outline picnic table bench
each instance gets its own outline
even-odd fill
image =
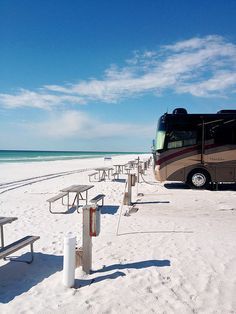
[[[115,178],[113,179],[119,179],[120,172],[116,172],[111,175]]]
[[[127,168],[129,167],[125,168],[126,174],[130,174],[130,173],[132,169],[133,168]]]
[[[114,165],[115,169],[115,172],[118,173],[123,173],[125,168],[126,164],[116,164]]]
[[[105,195],[103,194],[98,194],[98,195],[91,199],[90,202],[94,204],[97,204],[101,199],[102,201],[102,205],[100,206],[104,206],[104,199]]]
[[[95,180],[96,175],[100,173],[98,172],[92,172],[94,173],[88,174],[89,180],[90,183],[91,181],[91,177],[94,177]]]
[[[29,264],[33,262],[33,243],[41,237],[37,236],[27,236],[25,237],[20,239],[8,245],[1,248],[0,251],[0,259],[4,258],[5,259],[10,255],[15,252],[19,250],[28,245],[30,245],[31,257],[31,259],[29,260],[21,260],[13,258],[9,258],[10,261],[15,261],[24,262]]]
[[[52,211],[51,206],[51,204],[60,199],[62,199],[62,205],[66,205],[63,203],[63,199],[66,195],[68,198],[68,192],[62,192],[58,194],[51,198],[46,201],[49,202],[49,211],[54,214],[59,213],[65,213],[68,211],[61,212],[63,211],[57,212],[59,211]],[[69,207],[69,203],[68,201],[67,207]]]
[[[0,217],[1,237],[0,260],[1,259],[5,259],[5,261],[8,257],[8,256],[17,251],[28,245],[30,245],[31,253],[31,259],[29,260],[22,260],[13,258],[9,258],[10,261],[17,261],[21,262],[32,263],[33,259],[33,243],[41,237],[37,236],[27,236],[16,241],[8,245],[4,246],[4,239],[3,226],[8,223],[10,223],[18,219],[16,218],[18,217]]]
[[[95,171],[97,171],[99,174],[99,181],[106,180],[106,178],[110,179],[110,174],[112,173],[113,169],[112,167],[99,167],[101,168],[96,168]]]

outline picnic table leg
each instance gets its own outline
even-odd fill
[[[86,206],[88,202],[88,190],[86,190]]]
[[[79,214],[79,193],[77,193],[77,211]]]
[[[67,208],[69,211],[69,193],[68,191],[67,200]]]
[[[77,196],[77,192],[74,199],[74,200],[72,204],[72,208],[74,206]]]
[[[13,262],[21,262],[25,263],[30,264],[33,262],[34,258],[34,256],[33,243],[30,243],[30,259],[28,260],[21,259],[12,257],[7,257],[9,256],[4,257],[4,260],[9,260]]]
[[[1,224],[1,246],[3,249],[4,245],[4,238],[3,227]]]
[[[34,258],[33,244],[32,242],[30,245],[31,256],[31,260],[26,262],[26,263],[31,264],[33,262]]]

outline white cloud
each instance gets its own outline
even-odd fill
[[[236,85],[236,73],[228,72],[221,72],[223,73],[218,73],[213,77],[209,79],[199,83],[191,84],[184,84],[180,86],[177,90],[177,92],[182,93],[190,93],[195,96],[205,97],[216,96],[221,97],[225,97],[224,94],[220,94],[220,91],[224,91],[227,87],[228,88],[232,87],[232,92],[236,93],[233,89]]]
[[[225,39],[224,41],[223,37],[215,35],[211,35],[201,38],[198,37],[189,39],[187,40],[180,41],[175,44],[169,45],[164,46],[165,49],[175,51],[191,50],[195,49],[199,49],[209,46],[207,45],[212,45],[212,43],[223,44],[225,43]]]
[[[49,138],[58,138],[62,139],[75,137],[88,139],[95,138],[125,137],[135,136],[138,134],[142,134],[142,137],[148,137],[152,136],[153,130],[155,127],[155,125],[147,125],[119,123],[115,123],[105,122],[91,116],[83,112],[79,111],[72,111],[55,112],[51,113],[51,115],[46,121],[24,125],[21,127],[27,128],[27,130],[36,131],[41,136]]]
[[[128,60],[126,66],[120,69],[114,65],[105,72],[105,77],[101,80],[93,79],[68,86],[46,86],[45,88],[51,91],[60,91],[67,94],[79,95],[87,100],[98,100],[108,102],[115,101],[125,97],[146,93],[160,92],[166,89],[171,89],[175,92],[189,93],[195,96],[211,96],[213,93],[207,94],[208,86],[210,83],[209,91],[213,92],[212,79],[220,84],[214,83],[214,95],[231,92],[232,82],[227,80],[225,85],[220,83],[221,77],[221,71],[236,73],[236,45],[228,42],[222,37],[218,36],[208,36],[203,38],[194,38],[163,47],[158,51],[146,51],[142,54],[136,51],[133,58]],[[193,91],[198,88],[199,84],[205,85],[205,92],[201,94]],[[189,88],[185,89],[187,83]]]
[[[46,109],[54,106],[58,106],[64,104],[78,104],[87,103],[92,101],[111,102],[115,102],[126,97],[140,96],[146,93],[152,93],[158,96],[167,89],[177,93],[188,93],[196,97],[225,96],[235,92],[236,83],[235,85],[236,62],[236,45],[229,42],[221,36],[212,35],[201,38],[193,38],[177,42],[171,45],[162,46],[156,51],[134,52],[133,58],[126,60],[125,66],[120,68],[114,64],[104,71],[104,76],[101,80],[95,78],[78,82],[77,84],[57,85],[46,85],[36,91],[22,90],[14,95],[8,94],[0,94],[0,103],[6,107],[12,107],[29,106]],[[222,77],[224,81],[222,84]]]
[[[18,93],[14,94],[0,94],[0,103],[2,103],[4,107],[10,108],[25,107],[33,107],[43,109],[50,109],[51,107],[69,103],[76,104],[82,104],[86,102],[80,97],[72,95],[61,95],[51,94],[43,90],[38,92],[31,91],[29,90],[21,89]]]

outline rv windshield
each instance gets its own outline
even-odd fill
[[[156,142],[156,150],[162,150],[164,147],[165,138],[166,132],[164,131],[159,130],[157,131]]]
[[[164,119],[161,117],[158,123],[156,137],[156,143],[155,141],[156,146],[156,150],[162,150],[164,147],[166,133]]]

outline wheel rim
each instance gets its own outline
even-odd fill
[[[205,186],[204,185],[206,182],[206,178],[204,174],[200,173],[195,173],[192,177],[192,184],[193,182],[194,186],[199,187]]]

